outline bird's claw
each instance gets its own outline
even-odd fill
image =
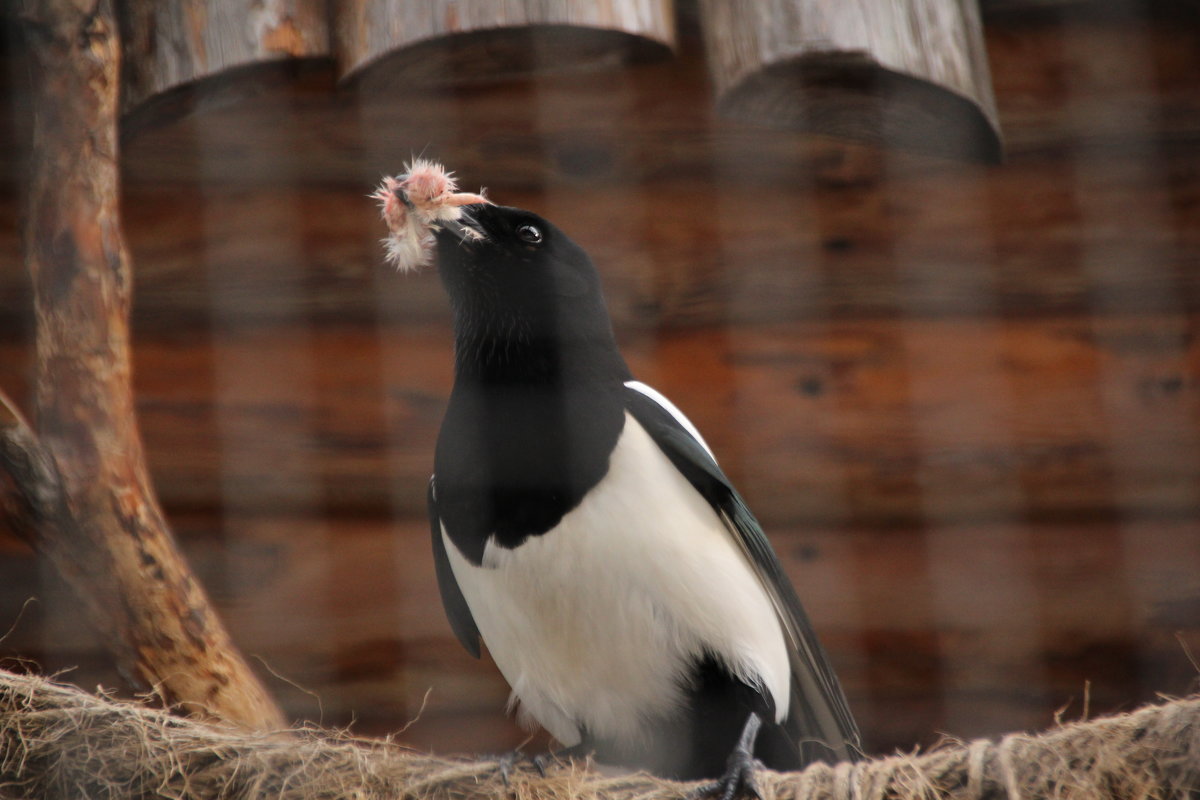
[[[511,777],[519,765],[526,761],[535,769],[539,776],[543,778],[547,776],[547,768],[557,755],[553,753],[537,754],[532,756],[519,750],[514,750],[497,757],[498,771],[506,789],[511,789]]]
[[[511,786],[511,778],[513,771],[519,762],[527,756],[519,751],[514,750],[499,756],[497,759],[498,765],[498,771],[505,788],[510,790]]]
[[[761,718],[756,714],[750,714],[736,745],[728,758],[724,775],[718,781],[699,787],[689,795],[688,800],[763,800],[754,771],[764,766],[753,755],[754,745],[761,726]]]
[[[726,772],[719,780],[701,786],[689,793],[686,800],[763,800],[755,773],[763,765],[752,757],[736,751],[731,758]]]

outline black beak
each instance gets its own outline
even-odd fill
[[[445,221],[439,223],[440,227],[455,237],[460,241],[471,241],[480,238],[481,234],[473,228],[471,228],[459,221]]]
[[[486,239],[487,235],[483,231],[475,222],[470,206],[462,207],[462,213],[459,220],[441,221],[437,223],[439,227],[451,235],[460,242],[472,242]]]

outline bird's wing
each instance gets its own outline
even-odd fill
[[[786,726],[807,760],[854,760],[861,755],[859,732],[836,676],[803,608],[763,530],[721,469],[696,429],[670,401],[649,387],[634,380],[626,384],[626,407],[685,478],[718,513],[757,574],[774,607],[787,640],[792,674],[792,694]]]
[[[479,658],[481,653],[479,632],[469,607],[457,583],[450,564],[442,531],[442,525],[436,502],[435,476],[430,477],[427,495],[427,503],[430,522],[432,544],[437,580],[444,608],[452,629],[460,642],[474,657]]]

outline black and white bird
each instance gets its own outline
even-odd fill
[[[744,785],[754,758],[774,769],[797,769],[810,762],[856,759],[860,737],[838,681],[791,584],[760,527],[692,423],[662,395],[633,378],[616,345],[597,272],[587,254],[560,230],[535,214],[512,207],[466,204],[460,219],[435,226],[437,267],[452,304],[455,336],[455,380],[438,441],[428,497],[433,547],[442,599],[452,627],[464,647],[478,658],[482,639],[509,684],[524,721],[536,721],[571,751],[591,751],[598,760],[681,779],[724,778],[727,786]]]

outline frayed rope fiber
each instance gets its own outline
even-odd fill
[[[365,740],[313,729],[267,734],[252,734],[181,718],[143,705],[114,701],[39,678],[0,671],[0,798],[32,798],[112,800],[119,798],[330,800],[479,800],[511,797],[520,800],[671,800],[684,797],[696,784],[673,783],[638,774],[616,778],[601,776],[580,764],[555,766],[542,778],[531,769],[518,769],[505,788],[494,761],[453,760],[416,753],[382,740]],[[1195,797],[1200,793],[1200,697],[1145,707],[1132,713],[1066,725],[1038,735],[1012,735],[999,740],[944,745],[924,755],[899,755],[836,767],[817,765],[797,774],[760,772],[763,800],[931,800],[938,798],[1033,800],[1042,798],[1142,800]]]

